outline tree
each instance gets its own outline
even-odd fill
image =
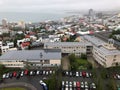
[[[87,59],[87,55],[83,53],[81,53],[81,58],[83,59]]]
[[[74,62],[75,58],[76,60],[75,54],[71,54],[69,57],[70,63]]]

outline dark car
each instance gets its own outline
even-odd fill
[[[16,79],[19,79],[20,78],[20,74],[22,73],[18,72],[16,76]]]
[[[11,79],[13,77],[13,73],[10,73],[9,76]]]
[[[42,70],[38,73],[41,75],[43,75],[43,71]]]

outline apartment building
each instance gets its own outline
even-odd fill
[[[74,53],[75,55],[79,56],[82,54],[80,53],[85,53],[86,55],[86,52],[88,52],[88,54],[89,54],[90,50],[89,47],[90,48],[91,48],[91,44],[88,42],[83,41],[79,42],[48,42],[44,43],[44,48],[47,49],[47,48],[50,49],[61,49],[61,52],[65,54],[70,54]],[[88,51],[86,50],[89,50],[89,51]]]
[[[96,37],[87,35],[85,35],[84,38],[86,41],[91,42],[92,46],[93,44],[92,55],[97,62],[101,65],[105,67],[109,67],[113,66],[120,65],[120,51],[116,49],[113,45],[114,44],[110,42],[106,43],[105,42],[101,40]]]
[[[42,50],[25,50],[15,51],[11,51],[7,52],[0,57],[0,64],[2,64],[6,66],[7,67],[18,67],[22,68],[26,66],[27,65],[31,66],[44,67],[49,67],[60,66],[61,64],[61,50],[57,49],[44,49]]]

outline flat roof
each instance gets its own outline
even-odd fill
[[[59,46],[57,47],[62,46],[69,46],[67,47],[72,46],[89,46],[90,45],[91,47],[92,44],[88,42],[84,41],[80,41],[82,42],[46,42],[44,43],[44,47],[48,45],[49,46]]]
[[[99,50],[101,52],[105,55],[120,55],[120,51],[116,49],[112,50],[107,49],[103,47],[100,47]]]
[[[98,38],[94,36],[86,35],[85,34],[84,39],[85,39],[89,42],[90,42],[96,46],[100,46],[105,44],[105,42]]]
[[[7,52],[1,56],[0,55],[0,60],[48,60],[52,59],[55,60],[53,59],[60,60],[61,58],[61,50],[59,49],[45,49],[41,50],[25,50],[15,51],[11,51]]]

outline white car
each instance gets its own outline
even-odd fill
[[[6,74],[3,74],[2,78],[5,79],[6,78]]]
[[[5,78],[9,78],[9,73],[7,73]]]
[[[69,82],[69,87],[72,87],[72,82]]]
[[[84,84],[85,83],[81,82],[81,88],[84,88]]]
[[[33,71],[30,71],[30,75],[33,75]]]
[[[88,88],[88,82],[85,82],[85,88]]]
[[[89,78],[89,74],[90,73],[86,72],[86,77]]]
[[[76,87],[76,81],[73,81],[73,87]]]
[[[40,71],[36,71],[36,75],[39,75]]]
[[[92,88],[95,89],[96,89],[96,87],[95,83],[92,83]]]
[[[76,72],[76,77],[80,76],[79,75],[79,72]]]
[[[65,86],[67,89],[68,85],[68,81],[66,81],[66,84]]]
[[[116,74],[117,78],[120,79],[120,75],[118,74]]]
[[[42,85],[44,85],[44,82],[41,80],[38,82]]]
[[[63,80],[62,83],[62,87],[65,86],[65,82]]]
[[[22,78],[24,74],[24,71],[22,71],[20,75]]]

